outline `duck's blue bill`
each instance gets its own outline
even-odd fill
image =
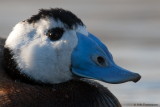
[[[72,68],[72,73],[79,76],[89,78],[100,80],[109,83],[121,83],[129,81],[132,81],[137,82],[141,77],[139,74],[131,72],[118,66],[114,63],[113,58],[111,54],[108,50],[106,46],[97,38],[94,35],[90,34],[87,36],[84,35],[80,33],[77,33],[78,43],[76,47],[72,53],[71,61],[72,65],[71,70]]]

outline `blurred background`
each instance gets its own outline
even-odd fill
[[[11,31],[15,24],[23,20],[28,18],[32,15],[37,13],[39,8],[49,8],[60,7],[71,11],[77,15],[86,25],[88,30],[99,37],[108,47],[110,51],[114,57],[116,63],[134,72],[141,74],[142,78],[138,83],[129,82],[127,83],[115,85],[116,84],[112,84],[102,83],[119,99],[123,106],[129,106],[126,104],[159,104],[160,107],[160,0],[36,0],[28,0],[24,1],[20,0],[11,0],[13,1],[5,0],[0,0],[0,37],[6,38]]]

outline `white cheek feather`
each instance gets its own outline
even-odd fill
[[[21,22],[17,24],[13,29],[13,30],[8,37],[6,41],[5,46],[8,47],[14,51],[15,50],[19,49],[24,45],[25,45],[35,38],[36,38],[36,31],[34,27],[29,25],[29,24],[25,22]]]
[[[45,35],[47,30],[54,27],[64,27],[64,26],[60,21],[56,22],[52,19],[41,19],[40,21],[35,24],[29,24],[26,22],[21,22],[15,26],[14,30],[12,31],[7,40],[6,43],[5,47],[9,47],[12,51],[14,55],[13,57],[17,63],[18,67],[17,67],[20,71],[21,72],[37,80],[48,83],[57,83],[64,82],[68,80],[72,79],[72,73],[70,72],[71,60],[71,55],[73,50],[77,45],[78,42],[75,30],[71,30],[65,31],[61,39],[56,41],[52,41]],[[82,29],[77,31],[82,32]]]

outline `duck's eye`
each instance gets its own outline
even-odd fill
[[[63,28],[57,28],[59,27],[48,30],[48,33],[47,31],[46,36],[48,36],[51,40],[56,41],[54,40],[59,40],[62,36],[64,32]]]

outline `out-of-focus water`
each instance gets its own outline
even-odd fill
[[[10,1],[4,0],[0,0],[0,33],[1,37],[7,37],[12,28],[16,23],[29,17],[33,14],[37,13],[38,9],[42,8],[59,7],[70,10],[83,20],[87,27],[89,31],[96,35],[100,37],[103,42],[107,45],[114,57],[116,63],[132,71],[140,73],[142,75],[142,79],[137,83],[128,83],[115,85],[104,83],[103,84],[110,89],[113,94],[119,99],[122,104],[133,103],[160,104],[160,1],[158,0],[87,0],[89,1],[83,0],[76,1],[74,0],[38,0],[40,1],[32,0],[28,0],[24,1],[18,0]]]

